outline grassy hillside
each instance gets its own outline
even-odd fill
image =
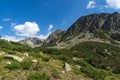
[[[73,47],[69,50],[65,49],[56,49],[43,47],[31,48],[27,46],[22,45],[18,43],[5,41],[6,40],[0,40],[0,65],[1,63],[0,70],[0,79],[3,80],[47,80],[59,80],[57,79],[64,80],[119,80],[120,78],[120,48],[109,44],[97,42],[83,42]],[[20,62],[10,58],[8,59],[4,58],[5,55],[14,55],[19,57],[24,60]],[[71,68],[71,70],[70,71],[66,71],[64,67],[66,62]]]
[[[77,70],[80,69],[73,64],[73,59],[72,61],[71,56],[68,56],[70,51],[68,50],[61,50],[45,48],[46,47],[31,48],[27,46],[22,45],[18,43],[5,41],[6,40],[0,40],[0,65],[1,63],[0,70],[0,79],[3,80],[56,80],[60,79],[65,80],[77,80],[82,79],[89,80],[89,78],[84,76],[83,74],[77,74],[74,72],[77,68]],[[22,59],[24,59],[20,62],[19,63],[16,59],[10,58],[5,58],[6,55],[12,55],[17,56]],[[64,63],[68,63],[72,69],[71,71],[66,71],[63,66],[64,66]]]
[[[80,44],[76,46],[71,48],[71,49],[74,53],[74,55],[80,58],[83,57],[85,61],[86,61],[94,66],[98,68],[110,70],[115,73],[120,73],[120,67],[119,63],[120,65],[120,59],[119,61],[120,57],[120,48],[109,44],[96,42],[84,42],[80,43]]]
[[[77,45],[71,48],[70,50],[62,49],[61,50],[49,48],[34,48],[33,51],[39,52],[39,50],[47,54],[48,54],[55,59],[58,59],[64,61],[62,62],[67,62],[73,65],[77,65],[81,67],[79,70],[78,70],[74,72],[80,74],[82,73],[93,79],[98,80],[98,79],[101,80],[119,80],[120,78],[120,74],[119,76],[120,70],[120,64],[119,66],[120,62],[119,60],[120,58],[120,48],[116,46],[110,44],[97,42],[89,41],[80,43]]]

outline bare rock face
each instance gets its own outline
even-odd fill
[[[71,66],[67,63],[64,63],[63,69],[64,67],[65,71],[71,71],[72,70]]]
[[[27,53],[24,53],[25,58],[26,57],[29,57],[29,53],[25,52]]]

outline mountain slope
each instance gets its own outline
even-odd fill
[[[50,38],[48,38],[49,42],[46,44],[48,44],[53,46],[50,42],[55,42],[53,43],[57,45],[53,45],[55,46],[53,47],[62,48],[69,48],[79,43],[79,42],[88,41],[94,41],[103,42],[110,43],[115,45],[120,43],[118,38],[115,38],[117,37],[112,34],[118,34],[120,33],[120,14],[116,12],[112,14],[107,13],[95,14],[93,14],[89,15],[80,17],[70,28],[67,28],[69,29],[63,32],[65,33],[61,33],[61,35],[55,40],[53,41],[51,40],[55,38],[54,36]],[[55,33],[53,32],[50,36],[54,34]],[[120,35],[116,35],[118,36]]]
[[[69,49],[58,49],[43,47],[39,47],[33,48],[14,42],[9,42],[4,40],[0,40],[0,65],[1,63],[0,70],[0,79],[13,80],[35,80],[37,76],[37,80],[43,80],[41,79],[50,80],[59,80],[57,79],[66,80],[119,80],[120,78],[120,47],[115,46],[107,43],[104,43],[92,41],[85,41],[80,43],[75,46],[74,46]],[[23,60],[20,62],[19,62],[15,59],[10,57],[11,56],[15,57],[16,56]],[[72,68],[71,69],[70,71],[65,70],[68,68]],[[67,63],[68,66],[69,64],[69,67],[65,65]],[[9,55],[9,57],[7,57],[7,58],[5,57]]]
[[[18,43],[14,42],[10,42],[3,40],[0,39],[0,73],[0,80],[34,80],[59,80],[57,79],[66,80],[77,80],[81,79],[86,80],[91,80],[91,79],[83,74],[76,74],[74,71],[78,72],[76,71],[80,68],[76,66],[75,65],[70,63],[70,61],[73,61],[72,58],[66,57],[68,55],[64,53],[70,52],[67,50],[68,51],[54,49],[42,48],[43,47],[32,48],[28,46],[22,45]],[[65,68],[63,67],[65,63],[73,70],[69,71],[66,71],[67,67]],[[65,54],[64,55],[58,54],[59,55],[55,55],[56,53],[54,51],[58,52],[61,51]],[[50,49],[52,53],[53,53],[52,55],[49,51]],[[62,56],[64,57],[62,60]],[[21,61],[18,60],[22,59],[21,60]],[[49,52],[49,54],[47,53]],[[70,60],[67,60],[68,59]]]
[[[56,32],[51,33],[51,34],[44,42],[43,46],[52,46],[56,45],[57,42],[61,37],[64,33],[64,31],[58,30],[54,31]]]
[[[85,16],[80,17],[78,20],[65,31],[57,30],[55,32],[51,33],[51,35],[45,40],[44,41],[37,38],[29,38],[25,40],[21,41],[20,42],[20,43],[31,46],[32,47],[44,46],[48,47],[61,48],[70,48],[75,45],[81,42],[88,41],[95,41],[100,42],[107,43],[115,45],[120,46],[120,38],[119,40],[120,34],[120,14],[116,12],[115,13],[109,14],[110,13],[93,14]]]

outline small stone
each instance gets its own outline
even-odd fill
[[[77,68],[81,68],[81,66],[77,65],[76,66]]]
[[[29,57],[29,53],[24,53],[24,56]]]
[[[66,72],[64,71],[60,71],[64,74]]]
[[[40,51],[40,55],[43,55],[42,51],[41,53]]]
[[[106,54],[108,51],[106,48],[105,50]]]
[[[11,62],[7,62],[6,64],[11,64]]]
[[[69,64],[67,63],[65,63],[63,67],[65,70],[66,71],[71,71],[72,70]]]
[[[109,52],[106,54],[111,55],[111,53]]]
[[[35,59],[33,59],[32,62],[36,62],[35,63],[39,61]]]

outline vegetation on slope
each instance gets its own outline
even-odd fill
[[[80,57],[84,58],[84,60],[96,67],[99,68],[103,69],[110,70],[115,73],[120,73],[120,64],[119,66],[120,62],[120,48],[109,44],[96,42],[84,42],[80,43],[80,44],[76,46],[71,48],[71,51],[72,49],[74,55],[77,57],[82,58]]]
[[[90,78],[94,80],[119,80],[120,78],[120,48],[112,45],[111,44],[96,42],[89,42],[91,41],[86,42],[82,42],[77,45],[73,47],[69,50],[65,49],[56,49],[43,47],[31,48],[27,46],[22,45],[18,43],[5,41],[6,40],[0,40],[0,45],[1,43],[0,50],[5,52],[6,54],[17,55],[17,56],[24,57],[24,59],[22,62],[18,62],[10,59],[4,59],[3,56],[5,55],[1,55],[0,58],[0,65],[1,63],[0,70],[0,75],[3,77],[0,79],[9,79],[11,78],[13,80],[15,79],[15,77],[25,80],[40,80],[38,79],[45,80],[55,80],[60,79],[64,80],[68,79],[68,80],[72,79],[77,80],[82,79],[86,80],[90,80]],[[72,71],[64,73],[64,71],[63,66],[66,62],[71,65],[72,69]],[[28,57],[23,55],[26,51],[29,55]],[[36,62],[32,62],[32,60],[38,61]],[[19,76],[14,74],[18,74],[19,72]],[[8,64],[7,62],[12,62]]]

